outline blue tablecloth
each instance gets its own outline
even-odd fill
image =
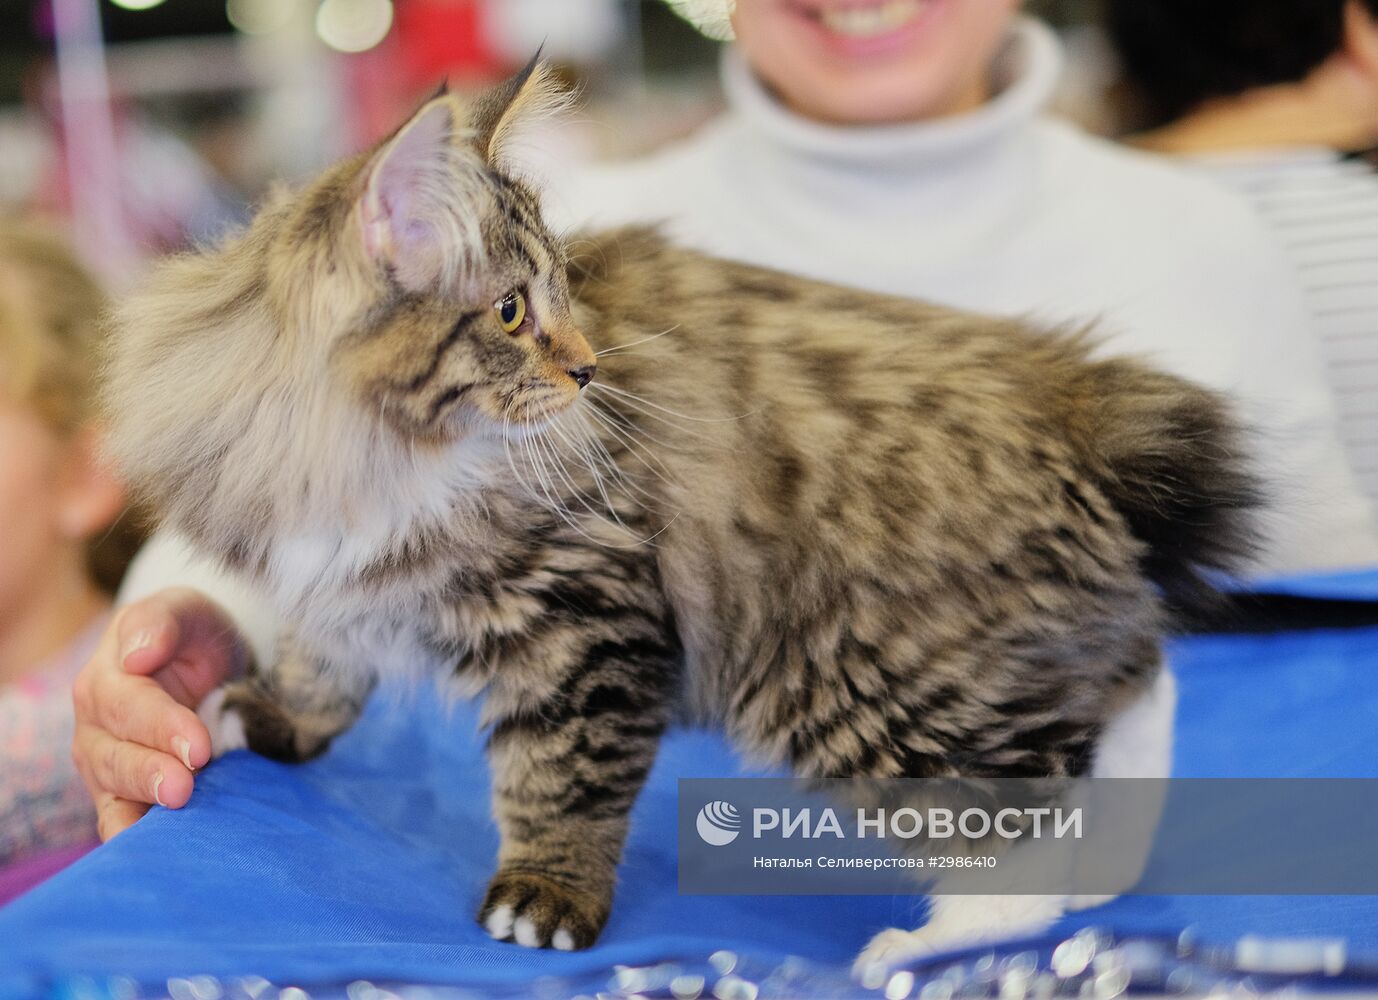
[[[681,897],[676,893],[675,836],[676,778],[749,774],[716,733],[681,729],[670,735],[636,811],[612,918],[596,948],[579,954],[537,951],[490,941],[472,919],[493,864],[498,840],[488,812],[488,780],[472,705],[447,710],[424,694],[407,700],[376,698],[363,719],[325,758],[303,767],[284,767],[242,752],[225,757],[201,775],[191,805],[178,812],[156,809],[129,831],[0,912],[0,996],[46,995],[70,976],[121,974],[150,985],[185,975],[259,975],[279,983],[345,982],[357,978],[509,988],[546,974],[570,979],[611,967],[730,949],[770,962],[794,954],[841,967],[882,927],[919,922],[923,901],[909,897]],[[1251,637],[1207,637],[1178,641],[1172,651],[1181,691],[1175,773],[1184,776],[1378,777],[1378,630]],[[1345,937],[1353,949],[1378,954],[1378,899],[1367,897],[1130,897],[1066,919],[1063,929],[1097,924],[1123,933],[1174,932],[1192,924],[1205,939],[1231,940],[1248,933]],[[1287,584],[1295,592],[1378,597],[1378,572]]]

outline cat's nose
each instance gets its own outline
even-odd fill
[[[596,371],[597,365],[587,365],[567,372],[576,382],[581,389],[588,385],[592,380]]]

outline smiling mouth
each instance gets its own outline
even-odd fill
[[[862,5],[857,4],[816,6],[800,6],[801,12],[834,34],[851,39],[870,39],[882,37],[903,29],[918,20],[934,0],[885,0],[885,2]]]

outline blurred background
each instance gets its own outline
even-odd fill
[[[582,109],[557,140],[563,153],[587,158],[638,154],[690,131],[717,109],[717,43],[701,35],[661,0],[0,0],[0,214],[35,212],[64,221],[89,266],[116,289],[132,278],[148,256],[218,237],[245,220],[270,182],[296,180],[379,137],[444,78],[459,90],[483,87],[521,65],[542,45],[586,95]],[[1095,130],[1110,131],[1102,98],[1109,72],[1094,27],[1094,0],[1050,0],[1028,6],[1064,31],[1072,60],[1062,107]]]

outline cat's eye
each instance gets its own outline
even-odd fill
[[[494,307],[503,330],[509,334],[514,334],[521,328],[527,317],[527,305],[524,295],[520,292],[514,290],[497,302]]]

